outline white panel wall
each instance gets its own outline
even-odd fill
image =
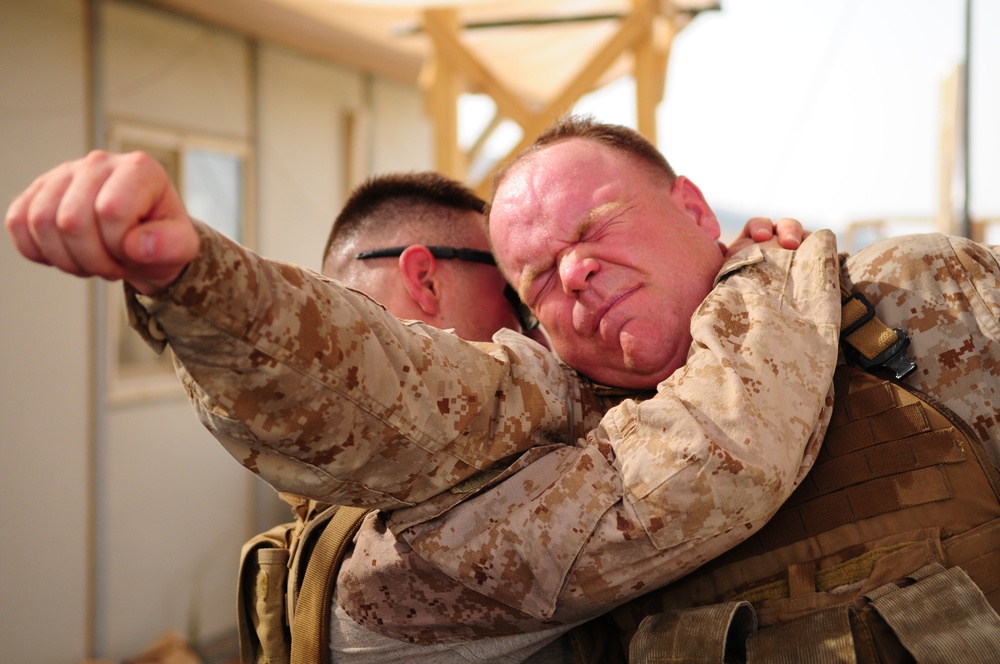
[[[244,42],[238,35],[138,5],[108,1],[105,12],[106,100],[107,111],[110,117],[243,138],[249,135],[248,98],[248,77]]]
[[[424,109],[424,99],[419,89],[384,79],[375,79],[372,86],[371,101],[374,128],[371,173],[430,170],[434,168],[432,127]]]
[[[86,282],[62,277],[20,258],[5,235],[0,240],[0,476],[0,558],[3,568],[3,591],[0,595],[0,641],[3,645],[3,662],[70,662],[84,652],[86,591],[88,289]],[[0,161],[0,202],[4,211],[14,195],[29,183],[34,175],[85,150],[83,51],[80,3],[75,0],[5,0],[0,3]]]
[[[263,255],[319,269],[322,251],[332,221],[344,200],[346,157],[346,114],[361,102],[361,79],[357,74],[279,47],[262,47],[259,54],[259,188],[260,222],[258,250]]]
[[[108,411],[108,435],[101,463],[102,483],[99,490],[102,517],[99,546],[101,596],[97,609],[99,647],[106,656],[123,658],[136,653],[167,629],[179,630],[191,639],[214,636],[234,624],[234,591],[239,548],[249,534],[251,475],[227,455],[201,425],[178,387],[172,396],[111,406]],[[248,136],[249,74],[245,41],[229,33],[137,5],[108,2],[105,15],[106,107],[110,125],[119,120],[177,130],[219,134],[239,138]],[[118,296],[109,305],[120,306]]]
[[[106,600],[104,627],[108,654],[119,658],[134,654],[166,629],[177,629],[193,643],[218,635],[235,625],[235,581],[239,549],[247,537],[248,518],[249,476],[204,430],[186,401],[175,400],[115,409],[111,421],[107,459],[106,499],[108,526],[105,534]]]

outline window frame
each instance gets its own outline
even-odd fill
[[[256,240],[253,154],[248,140],[194,133],[122,122],[114,124],[109,130],[107,144],[109,151],[116,152],[145,151],[163,164],[183,200],[186,193],[184,189],[186,154],[193,150],[217,152],[235,156],[240,160],[240,212],[237,224],[239,237],[233,239],[252,249]],[[184,397],[174,373],[170,353],[166,349],[158,358],[134,332],[129,329],[120,283],[106,284],[105,311],[105,345],[107,377],[107,397],[110,404],[116,404]],[[149,356],[130,363],[129,356],[139,356],[148,352]],[[212,220],[201,220],[210,225]]]

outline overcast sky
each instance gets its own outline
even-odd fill
[[[678,171],[690,176],[715,206],[755,214],[798,216],[810,227],[840,227],[852,220],[888,215],[933,215],[937,210],[942,82],[964,58],[966,0],[846,0],[838,3],[815,0],[724,0],[722,11],[700,15],[675,41],[665,98],[659,110],[660,146]],[[972,36],[971,215],[1000,217],[1000,41],[994,36],[1000,27],[1000,1],[974,0]]]

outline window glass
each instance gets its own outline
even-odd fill
[[[188,149],[183,154],[183,182],[181,188],[183,199],[190,215],[208,224],[236,242],[242,242],[242,196],[243,160],[239,155],[205,149]]]

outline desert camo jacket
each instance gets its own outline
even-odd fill
[[[278,489],[322,501],[378,508],[368,516],[338,577],[336,601],[357,623],[386,636],[416,643],[447,642],[532,631],[583,620],[684,575],[747,537],[764,523],[808,472],[829,418],[840,321],[840,268],[833,234],[814,232],[797,252],[751,247],[730,259],[692,322],[693,342],[686,365],[645,395],[595,386],[528,339],[504,330],[490,343],[473,344],[422,324],[400,322],[364,295],[298,267],[261,258],[200,226],[202,251],[178,282],[154,299],[128,293],[133,324],[154,348],[170,344],[179,376],[203,422],[236,459]],[[890,324],[910,328],[918,352],[929,356],[913,379],[918,386],[947,396],[986,439],[997,440],[1000,369],[997,345],[997,255],[970,243],[929,236],[880,245],[847,262],[844,275],[869,296]]]

